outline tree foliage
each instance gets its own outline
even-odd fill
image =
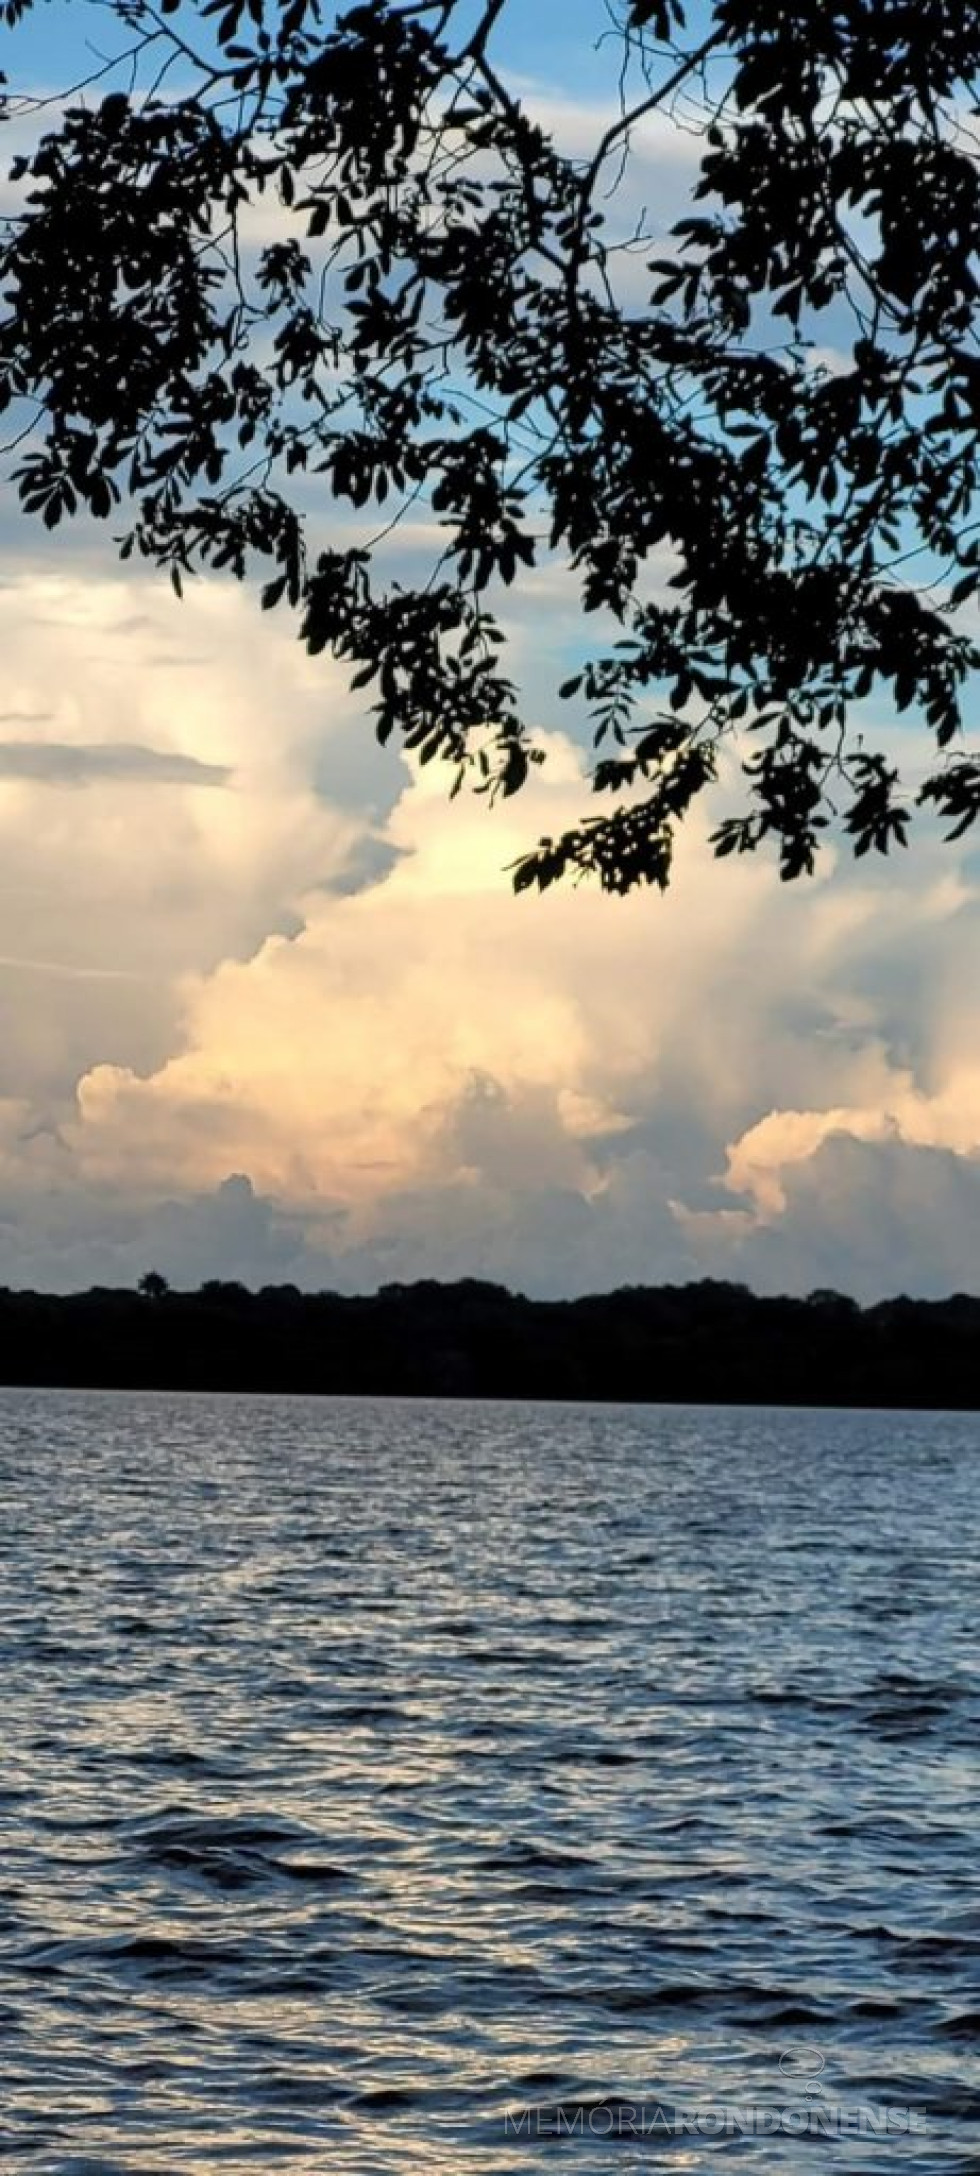
[[[121,525],[120,546],[168,569],[176,587],[202,567],[261,576],[263,606],[292,608],[310,652],[332,651],[370,694],[377,731],[494,794],[520,790],[540,755],[509,671],[501,613],[507,587],[548,563],[564,567],[597,639],[556,694],[590,716],[599,811],[521,860],[518,889],[581,871],[615,891],[668,879],[675,826],[718,773],[733,802],[713,835],[720,856],[773,840],[786,878],[808,870],[835,815],[858,854],[904,842],[914,800],[931,805],[957,837],[980,812],[980,767],[961,739],[963,703],[976,662],[978,343],[978,5],[958,0],[716,0],[686,20],[679,0],[597,6],[597,27],[620,41],[620,98],[584,155],[563,150],[501,68],[501,33],[527,0],[369,0],[344,10],[312,0],[108,0],[120,51],[53,106],[8,83],[17,203],[0,246],[0,402],[12,420],[20,501],[50,527],[80,508]],[[654,113],[688,130],[695,170],[689,213],[667,238],[617,219],[641,126]],[[919,713],[930,754],[903,789],[894,755],[866,744],[868,700],[878,712]],[[408,515],[416,541],[396,580],[389,549]],[[0,14],[13,33],[32,0],[6,0]],[[416,576],[418,526],[435,544]]]
[[[251,1291],[239,1283],[211,1279],[196,1292],[167,1289],[166,1304],[149,1304],[131,1291],[103,1288],[66,1295],[0,1289],[0,1383],[345,1395],[485,1397],[866,1407],[980,1409],[980,1300],[961,1293],[933,1302],[897,1297],[861,1310],[852,1299],[825,1288],[804,1298],[755,1296],[742,1284],[709,1280],[683,1285],[639,1286],[563,1301],[533,1300],[481,1279],[387,1285],[369,1297],[300,1291],[294,1284]]]

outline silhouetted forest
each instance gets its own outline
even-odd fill
[[[745,1286],[712,1280],[680,1286],[634,1287],[568,1301],[530,1300],[487,1281],[392,1283],[371,1297],[305,1292],[289,1285],[252,1292],[238,1283],[209,1282],[196,1292],[176,1292],[152,1272],[138,1292],[100,1288],[69,1296],[0,1290],[0,1382],[5,1384],[595,1400],[980,1408],[980,1299],[960,1294],[935,1303],[898,1297],[866,1308],[832,1291],[815,1292],[805,1299],[755,1297]]]

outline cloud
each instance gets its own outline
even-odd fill
[[[372,844],[402,783],[397,757],[384,766],[338,672],[305,656],[287,619],[271,625],[237,584],[201,586],[180,606],[158,582],[113,572],[42,571],[27,564],[0,587],[0,624],[8,724],[20,727],[0,748],[0,1094],[30,1094],[44,1112],[63,1117],[82,1075],[102,1061],[151,1071],[180,1046],[184,978],[253,954],[272,932],[296,932],[300,895],[374,881],[387,851]],[[334,750],[344,777],[337,797],[311,790],[312,770],[328,784]],[[181,668],[189,648],[198,659],[192,675]]]
[[[185,983],[184,1045],[155,1070],[96,1065],[82,1078],[66,1140],[82,1189],[166,1200],[178,1172],[189,1200],[208,1202],[233,1170],[307,1235],[309,1279],[349,1287],[397,1276],[480,1273],[548,1292],[713,1273],[766,1281],[873,1283],[877,1259],[841,1198],[833,1225],[818,1229],[810,1177],[842,1134],[860,1146],[970,1158],[979,1139],[977,1073],[958,1060],[928,1089],[891,1045],[863,980],[863,954],[899,957],[910,937],[928,928],[936,961],[953,942],[961,960],[976,940],[977,898],[927,856],[920,891],[888,892],[885,908],[852,865],[789,894],[763,862],[720,870],[695,832],[672,896],[618,902],[572,890],[516,901],[500,874],[527,834],[527,811],[463,801],[451,809],[426,777],[401,798],[386,829],[395,860],[376,884],[349,897],[323,891],[299,899],[301,928]],[[555,829],[581,809],[582,782],[574,749],[557,741],[536,814]],[[939,1155],[918,1183],[944,1192],[947,1166]],[[924,1277],[948,1256],[934,1245],[923,1253]]]
[[[152,1261],[180,1282],[220,1274],[358,1289],[395,1276],[484,1274],[542,1293],[713,1273],[803,1290],[816,1281],[864,1292],[969,1281],[967,1205],[973,1202],[980,1140],[980,1037],[968,990],[980,929],[980,893],[968,850],[952,855],[929,842],[895,869],[829,861],[818,883],[786,889],[763,858],[719,867],[706,845],[709,813],[690,824],[672,893],[614,901],[584,887],[515,899],[504,870],[531,839],[581,818],[588,795],[576,746],[552,733],[546,770],[525,796],[492,809],[379,752],[335,669],[304,657],[289,621],[270,621],[238,587],[201,586],[182,608],[148,580],[28,569],[0,591],[0,629],[14,738],[0,749],[0,1279],[65,1284],[137,1277]],[[517,642],[533,664],[537,619],[550,648],[566,608],[559,584],[548,606],[529,588],[513,616]]]
[[[53,1185],[25,1220],[23,1199],[0,1196],[0,1279],[16,1285],[52,1289],[83,1289],[95,1284],[133,1287],[149,1267],[162,1271],[176,1286],[193,1289],[214,1275],[254,1284],[296,1282],[314,1289],[323,1283],[324,1256],[310,1247],[303,1223],[257,1195],[245,1175],[233,1173],[207,1196],[177,1195],[146,1203],[120,1195],[98,1203],[77,1186]]]
[[[203,762],[190,755],[129,743],[74,743],[0,740],[0,779],[21,779],[58,785],[83,785],[107,780],[144,785],[187,785],[213,787],[225,786],[233,775],[229,766]]]
[[[937,1293],[977,1282],[976,1214],[980,1201],[980,1048],[970,1060],[944,1069],[928,1089],[908,1069],[889,1067],[883,1047],[878,1050],[878,1079],[870,1099],[859,1104],[771,1110],[729,1146],[719,1187],[734,1204],[691,1210],[678,1206],[678,1217],[690,1241],[716,1260],[735,1253],[750,1265],[754,1281],[799,1290],[814,1284],[839,1282],[864,1298],[881,1296],[900,1284],[920,1293]]]
[[[780,1214],[761,1222],[751,1219],[714,1232],[713,1246],[706,1231],[699,1235],[703,1258],[729,1275],[746,1276],[758,1289],[804,1291],[824,1286],[847,1290],[867,1302],[904,1291],[929,1298],[978,1287],[976,1234],[980,1226],[980,1155],[909,1142],[894,1131],[866,1140],[849,1131],[829,1132],[809,1156],[784,1171]]]

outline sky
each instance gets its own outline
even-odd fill
[[[217,1277],[355,1291],[423,1276],[493,1278],[530,1293],[554,1295],[711,1275],[794,1293],[830,1285],[864,1298],[980,1287],[979,859],[969,843],[947,849],[933,836],[887,864],[831,850],[818,880],[786,887],[763,858],[717,864],[707,846],[711,809],[688,824],[671,893],[610,899],[586,886],[515,898],[505,868],[522,848],[588,812],[582,751],[556,728],[545,694],[581,639],[573,595],[558,569],[542,568],[511,596],[507,624],[550,759],[525,795],[493,809],[379,749],[340,668],[304,654],[288,619],[260,613],[256,594],[217,577],[192,584],[182,604],[153,573],[120,566],[95,527],[46,534],[17,513],[7,486],[0,530],[0,1283],[60,1288],[133,1283],[152,1265],[182,1286]],[[567,134],[593,129],[603,92],[592,47],[594,0],[549,11],[515,0],[507,59]],[[683,156],[654,129],[644,141],[639,182],[664,224],[683,194]],[[87,11],[60,8],[34,21],[16,49],[38,83],[55,80],[66,54],[51,25]]]

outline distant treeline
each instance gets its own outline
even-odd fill
[[[818,1291],[804,1299],[756,1297],[744,1286],[710,1280],[679,1286],[635,1287],[569,1301],[531,1300],[482,1280],[387,1285],[370,1298],[306,1293],[289,1285],[252,1292],[237,1283],[210,1282],[194,1293],[169,1290],[162,1278],[149,1274],[139,1291],[102,1289],[66,1296],[0,1290],[0,1383],[15,1384],[590,1400],[780,1403],[980,1408],[980,1299],[960,1294],[938,1303],[898,1298],[863,1309],[836,1292]]]

